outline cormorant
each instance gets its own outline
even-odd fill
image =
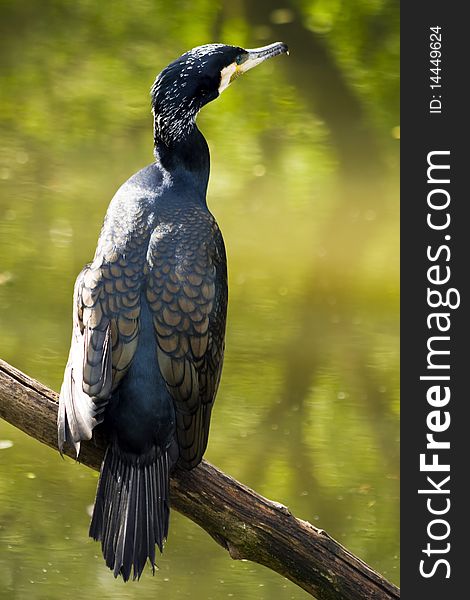
[[[194,48],[167,66],[157,77],[150,92],[154,122],[155,161],[132,176],[115,194],[106,214],[93,261],[85,266],[74,283],[73,328],[70,352],[61,389],[58,422],[58,444],[61,452],[66,442],[74,446],[78,457],[81,441],[91,439],[93,429],[102,422],[109,442],[102,464],[89,535],[100,542],[107,566],[125,580],[139,578],[148,558],[155,569],[155,544],[161,551],[169,529],[169,476],[176,464],[190,470],[200,462],[207,445],[211,411],[222,371],[227,304],[227,278],[226,257],[222,235],[205,202],[210,162],[207,142],[194,123],[199,110],[223,91],[238,76],[267,59],[288,51],[285,44],[279,42],[253,50],[214,43]]]

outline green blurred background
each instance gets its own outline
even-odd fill
[[[157,71],[192,46],[218,41],[254,48],[279,39],[290,44],[290,57],[278,57],[245,76],[200,114],[198,122],[211,147],[212,171],[207,200],[224,233],[228,253],[230,298],[225,365],[212,423],[207,459],[264,495],[288,505],[295,514],[324,529],[397,584],[399,580],[398,439],[399,324],[398,121],[399,6],[396,0],[167,1],[0,0],[0,356],[58,391],[70,341],[72,284],[83,264],[92,258],[103,215],[114,192],[126,178],[152,160],[152,127],[148,91]],[[104,565],[98,546],[86,537],[97,474],[66,459],[0,421],[0,597],[7,599],[53,599],[96,597],[107,599],[187,598],[300,599],[308,595],[280,576],[252,563],[234,561],[199,528],[173,511],[168,543],[155,578],[146,571],[139,584],[116,582]]]

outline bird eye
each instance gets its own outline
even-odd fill
[[[242,54],[238,54],[235,59],[236,64],[239,65],[243,62],[244,62],[244,55]]]

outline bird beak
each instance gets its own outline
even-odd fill
[[[282,42],[275,42],[275,43],[262,47],[254,49],[247,49],[241,57],[239,64],[235,62],[222,69],[221,76],[221,82],[219,86],[219,94],[228,87],[229,84],[244,73],[270,58],[282,54],[289,54],[288,48],[286,44]]]
[[[286,44],[282,42],[275,42],[275,43],[262,47],[254,49],[247,49],[246,59],[239,65],[237,65],[237,74],[240,75],[253,68],[268,59],[281,54],[289,54],[288,48]]]

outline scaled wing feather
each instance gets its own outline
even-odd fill
[[[59,449],[63,449],[64,444],[68,442],[74,446],[78,455],[81,440],[91,440],[93,428],[102,422],[104,411],[111,394],[129,368],[137,346],[140,310],[140,285],[142,269],[135,263],[132,268],[122,256],[115,255],[113,261],[97,258],[83,269],[77,278],[74,290],[73,323],[72,342],[60,394],[60,403],[58,421]]]
[[[223,362],[227,291],[225,252],[222,237],[213,217],[206,211],[195,214],[187,213],[179,219],[184,223],[184,228],[162,234],[157,231],[150,248],[150,259],[151,267],[146,294],[152,314],[158,345],[158,363],[175,406],[178,443],[180,450],[180,465],[190,469],[200,462],[207,445],[211,412],[219,381]]]

